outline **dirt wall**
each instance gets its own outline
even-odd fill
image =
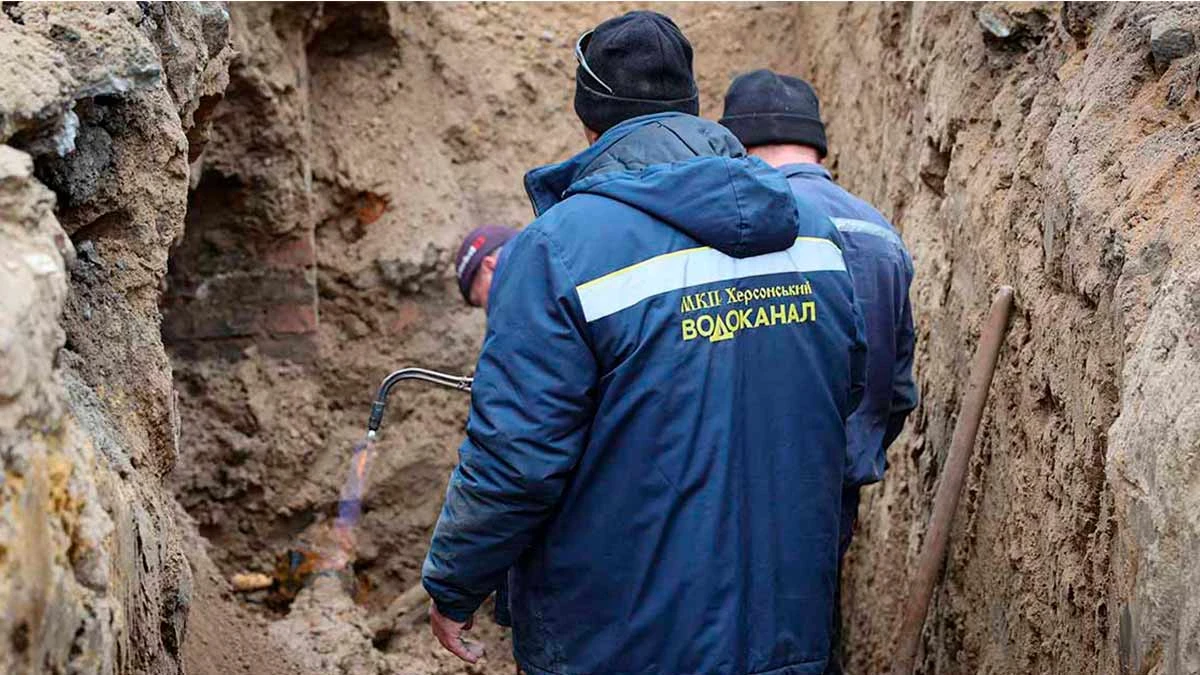
[[[878,673],[887,662],[892,631],[950,437],[968,359],[990,293],[1001,283],[1014,285],[1018,301],[951,542],[950,558],[926,630],[925,672],[1197,672],[1200,668],[1195,589],[1199,502],[1196,365],[1200,206],[1197,81],[1200,58],[1178,35],[1200,30],[1194,5],[1035,4],[828,6],[806,8],[800,67],[822,93],[833,153],[829,159],[842,183],[877,204],[897,222],[913,252],[917,274],[912,301],[918,316],[918,379],[924,399],[905,437],[891,450],[888,480],[867,492],[845,594],[855,671]]]
[[[158,303],[170,244],[182,234],[188,185],[189,152],[198,152],[205,140],[207,110],[224,87],[228,59],[228,15],[221,5],[140,3],[74,4],[5,2],[0,22],[0,318],[0,669],[6,673],[178,673],[193,579],[180,545],[173,500],[162,479],[175,464],[179,426],[170,367],[160,339]]]
[[[1184,563],[1199,550],[1197,518],[1197,243],[1197,58],[1181,35],[1198,31],[1194,8],[1156,5],[665,5],[695,44],[704,115],[715,117],[732,75],[765,65],[809,77],[821,95],[832,148],[828,164],[843,184],[876,204],[899,225],[914,254],[922,405],[892,452],[889,479],[868,491],[847,577],[845,605],[852,672],[880,672],[888,663],[893,628],[953,428],[961,386],[989,295],[1000,282],[1016,286],[1018,302],[956,527],[945,577],[927,626],[923,672],[1194,672],[1198,668],[1194,567]],[[571,111],[572,40],[622,5],[353,4],[239,4],[232,8],[235,49],[226,99],[216,111],[211,142],[195,167],[184,238],[172,261],[162,312],[180,396],[183,443],[174,485],[224,572],[269,568],[295,538],[330,515],[375,384],[390,368],[414,364],[467,373],[474,362],[484,318],[461,305],[448,259],[462,234],[479,222],[524,223],[531,216],[520,185],[525,169],[577,152],[584,141]],[[360,539],[358,570],[374,586],[366,605],[376,614],[415,581],[465,421],[465,396],[415,387],[397,390],[388,412]],[[324,585],[301,596],[295,615],[271,628],[321,669],[337,672],[460,672],[417,625],[380,630]],[[295,633],[336,616],[333,644]],[[487,632],[494,654],[505,649],[503,633]]]

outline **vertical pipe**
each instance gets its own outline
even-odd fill
[[[897,653],[892,675],[910,675],[913,671],[926,615],[939,577],[953,520],[986,404],[989,390],[1006,330],[1013,303],[1013,289],[1003,285],[995,295],[977,349],[947,458],[937,490],[926,537],[919,555],[917,568],[900,626]]]

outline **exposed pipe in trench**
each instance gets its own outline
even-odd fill
[[[927,611],[936,587],[946,552],[950,531],[975,444],[1013,303],[1013,288],[1002,285],[995,295],[977,349],[953,434],[950,448],[936,493],[926,537],[919,555],[916,572],[900,625],[897,650],[892,675],[909,675],[913,672]]]
[[[403,380],[418,380],[462,391],[469,391],[473,380],[471,376],[457,376],[418,367],[406,367],[392,372],[383,379],[371,407],[365,440],[355,445],[352,471],[342,491],[332,535],[325,535],[319,542],[309,542],[290,549],[277,565],[274,577],[259,573],[243,573],[235,575],[230,581],[237,592],[250,592],[274,588],[288,601],[314,578],[327,574],[339,575],[347,571],[353,546],[352,532],[361,518],[361,503],[366,487],[367,472],[373,452],[375,437],[382,423],[388,399],[394,386]],[[426,598],[419,582],[395,600],[385,614],[391,620],[421,603]]]

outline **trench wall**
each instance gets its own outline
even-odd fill
[[[0,671],[7,673],[179,673],[193,580],[178,538],[177,508],[165,482],[178,454],[179,419],[169,363],[160,338],[158,300],[165,279],[169,246],[182,235],[190,162],[206,143],[207,117],[224,88],[231,51],[228,47],[229,16],[221,4],[113,3],[82,4],[10,2],[0,12],[0,555]]]
[[[661,5],[694,41],[705,115],[715,117],[731,76],[764,65],[811,78],[822,98],[832,149],[828,164],[840,181],[895,220],[914,254],[922,405],[890,455],[889,479],[867,491],[844,593],[852,672],[881,672],[890,661],[892,633],[950,438],[966,369],[990,295],[1001,282],[1017,288],[1017,305],[956,525],[944,579],[927,624],[921,672],[1195,672],[1199,667],[1195,554],[1200,551],[1197,454],[1199,310],[1197,56],[1183,37],[1200,31],[1193,7],[991,3],[972,5]],[[469,372],[482,334],[482,316],[461,306],[448,261],[462,234],[479,222],[524,223],[530,216],[519,179],[528,167],[568,156],[584,142],[571,112],[572,42],[581,31],[623,8],[611,5],[386,5],[240,4],[231,8],[236,52],[225,102],[216,109],[211,144],[194,166],[186,233],[171,266],[162,312],[180,398],[183,449],[173,483],[225,572],[268,568],[295,537],[330,514],[375,383],[401,364]],[[411,388],[395,394],[384,429],[356,565],[377,588],[367,603],[380,608],[415,581],[464,423],[466,400],[459,394]],[[423,649],[417,641],[384,649]]]
[[[912,298],[918,318],[918,380],[924,400],[903,438],[891,451],[889,479],[867,491],[844,594],[855,672],[880,672],[889,659],[892,633],[944,459],[975,338],[989,299],[998,283],[1016,287],[1017,304],[955,526],[944,577],[925,629],[925,672],[1196,672],[1200,667],[1195,556],[1198,543],[1197,329],[1200,132],[1197,86],[1200,58],[1191,48],[1174,49],[1173,37],[1197,32],[1197,9],[1182,5],[988,4],[805,7],[798,69],[812,78],[823,99],[837,178],[895,219],[913,253],[917,275]]]

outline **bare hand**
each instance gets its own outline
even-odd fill
[[[432,632],[444,648],[468,663],[476,663],[484,654],[484,648],[482,644],[464,639],[463,634],[471,628],[474,619],[469,619],[464,623],[460,623],[446,617],[437,610],[436,604],[431,603],[430,618]]]

